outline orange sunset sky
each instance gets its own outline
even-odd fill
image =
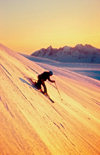
[[[98,48],[100,48],[100,0],[0,0],[0,43],[1,43],[16,51],[18,51],[29,54],[36,50],[37,50],[44,47],[46,48],[50,45],[51,45],[56,48],[66,46],[64,45],[70,46],[74,46],[77,44],[90,44]]]

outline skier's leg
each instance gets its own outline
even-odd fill
[[[45,84],[43,80],[42,85],[44,89],[43,93],[46,94],[47,94],[47,89]]]
[[[41,85],[42,83],[40,79],[38,79],[38,80],[35,84],[35,85],[37,89],[41,89]]]

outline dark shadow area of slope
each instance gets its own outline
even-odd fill
[[[19,80],[28,85],[32,87],[32,85],[22,78],[19,78]]]
[[[86,70],[82,71],[84,70],[80,70],[76,71],[75,69],[75,72],[88,76],[97,80],[100,80],[100,71],[94,71],[90,70],[92,71],[88,70]],[[73,71],[74,71],[74,70],[73,69]]]

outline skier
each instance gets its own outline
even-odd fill
[[[35,84],[36,88],[40,90],[41,90],[42,93],[46,95],[47,95],[47,89],[45,83],[46,80],[48,80],[53,83],[56,81],[50,79],[50,76],[54,75],[53,74],[53,72],[51,71],[47,71],[49,72],[43,72],[42,74],[38,75],[38,80]],[[44,90],[45,91],[42,91],[41,86],[43,86]]]

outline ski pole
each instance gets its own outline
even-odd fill
[[[56,83],[55,81],[55,85],[57,90],[61,100],[62,102],[63,100],[60,93]]]

